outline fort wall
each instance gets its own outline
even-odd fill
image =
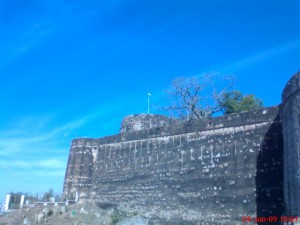
[[[281,112],[282,118],[283,131],[284,143],[284,191],[286,208],[287,214],[292,215],[300,215],[300,191],[299,187],[300,183],[300,91],[300,72],[290,79],[285,88],[282,95],[282,100],[283,100]]]
[[[289,81],[283,92],[283,100],[281,105],[273,107],[223,116],[200,121],[182,122],[159,115],[133,115],[124,119],[119,134],[102,138],[80,138],[72,140],[64,186],[64,195],[68,198],[92,199],[100,203],[109,203],[144,212],[149,216],[163,218],[170,221],[178,221],[182,225],[186,222],[215,225],[228,224],[241,224],[242,217],[262,217],[288,215],[299,215],[299,201],[300,164],[299,153],[300,139],[299,112],[300,86],[299,73]]]

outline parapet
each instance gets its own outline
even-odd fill
[[[154,128],[159,128],[163,127],[170,126],[172,122],[176,121],[175,120],[162,115],[154,114],[134,114],[136,115],[131,115],[124,118],[121,125],[120,132],[121,133],[125,133],[134,131],[147,130]]]

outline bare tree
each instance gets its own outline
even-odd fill
[[[205,75],[193,77],[182,77],[174,79],[171,86],[167,91],[168,96],[170,105],[165,108],[164,109],[172,112],[174,116],[186,119],[188,120],[193,119],[202,119],[210,117],[214,114],[222,110],[222,98],[224,94],[228,92],[232,86],[235,79],[233,76],[223,76],[218,80],[216,79],[220,76],[216,74],[205,74]]]

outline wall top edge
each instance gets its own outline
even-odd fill
[[[175,135],[187,133],[226,128],[232,127],[255,124],[265,122],[271,122],[277,120],[280,106],[275,106],[271,107],[267,107],[256,110],[248,111],[237,113],[216,117],[211,118],[199,121],[179,122],[174,120],[174,124],[170,123],[165,126],[148,129],[134,131],[107,136],[99,138],[76,138],[72,140],[72,145],[76,145],[78,146],[87,144],[92,146],[97,145],[130,141],[150,138]]]

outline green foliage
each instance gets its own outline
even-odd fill
[[[252,110],[257,109],[263,107],[263,104],[261,100],[257,98],[252,94],[248,95],[243,95],[241,92],[237,91],[231,91],[225,93],[220,103],[222,107],[222,111],[226,114],[234,113],[239,112]]]
[[[124,219],[124,215],[123,214],[115,213],[111,215],[111,221],[110,225],[115,225],[119,222]]]
[[[138,214],[138,212],[137,211],[133,211],[129,213],[128,214],[129,217],[137,216]]]
[[[128,218],[133,217],[138,215],[138,212],[137,211],[127,212],[122,212],[118,211],[120,212],[115,212],[115,213],[111,215],[111,221],[110,225],[115,225],[126,218]]]
[[[72,210],[72,213],[71,211],[72,216],[76,216],[77,213],[76,210]]]

